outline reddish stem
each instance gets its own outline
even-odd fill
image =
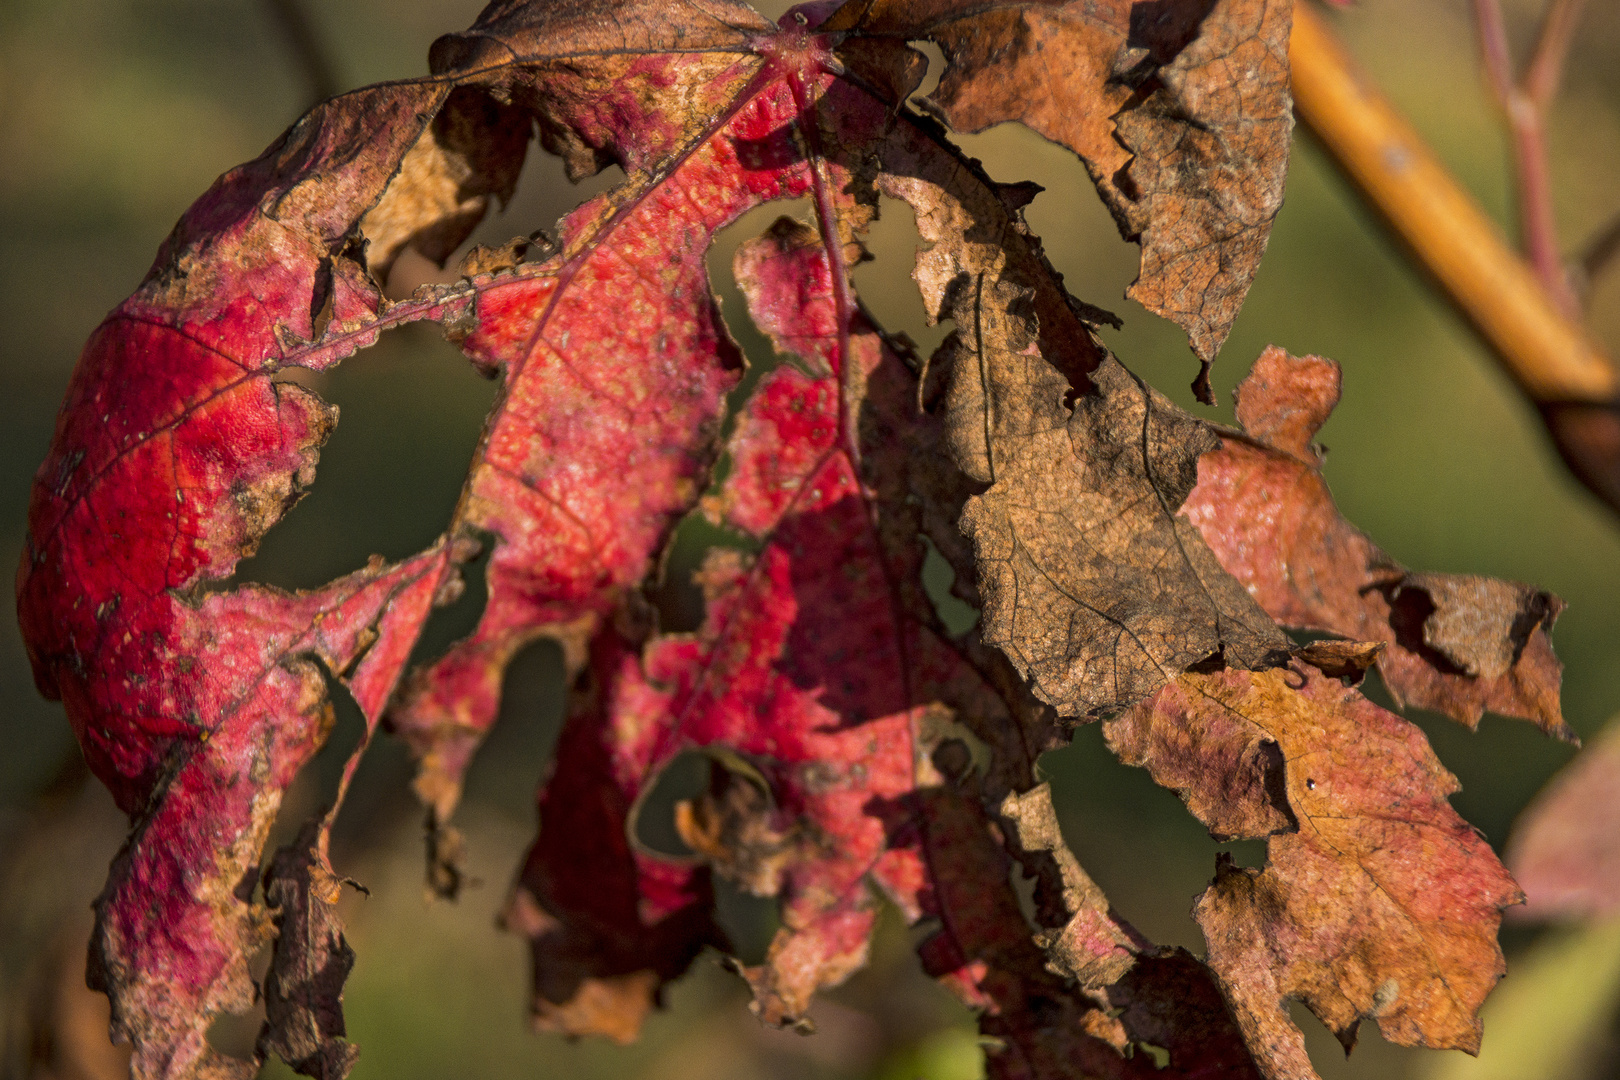
[[[1585,7],[1585,0],[1553,0],[1544,18],[1536,48],[1521,81],[1522,88],[1540,110],[1545,111],[1556,94],[1575,31]]]
[[[1569,317],[1579,318],[1581,303],[1573,286],[1559,246],[1546,141],[1545,114],[1556,92],[1584,0],[1553,0],[1543,21],[1534,56],[1519,80],[1514,80],[1512,59],[1499,0],[1473,0],[1486,74],[1509,124],[1512,138],[1521,239],[1529,262],[1558,307]]]

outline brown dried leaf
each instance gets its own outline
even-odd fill
[[[265,896],[278,930],[272,963],[264,985],[266,1021],[257,1041],[257,1056],[263,1061],[272,1051],[297,1072],[321,1080],[343,1080],[359,1057],[359,1047],[344,1040],[346,1032],[341,1003],[343,987],[356,957],[346,941],[336,907],[343,883],[332,871],[321,848],[323,821],[305,824],[294,843],[279,851],[264,879]]]
[[[1207,371],[1236,317],[1267,245],[1271,224],[1281,206],[1293,122],[1287,59],[1293,0],[1200,0],[1179,7],[1206,11],[1191,42],[1186,40],[1186,11],[1148,2],[1133,5],[1131,49],[1148,53],[1123,77],[1134,90],[1131,102],[1115,119],[1120,140],[1135,156],[1127,170],[1099,186],[1126,235],[1141,242],[1142,272],[1126,295],[1185,328],[1203,366],[1192,387],[1201,401],[1213,403]]]
[[[946,54],[947,66],[928,106],[960,131],[975,132],[1014,119],[1080,155],[1125,237],[1142,245],[1141,275],[1127,295],[1186,329],[1204,368],[1194,386],[1208,402],[1207,369],[1227,335],[1265,249],[1272,220],[1280,207],[1292,128],[1287,59],[1292,0],[1180,0],[1132,3],[1128,0],[1039,0],[986,6],[959,0],[851,0],[825,24],[830,29],[934,40]]]
[[[1322,452],[1311,441],[1340,397],[1339,365],[1319,356],[1293,357],[1274,345],[1264,352],[1237,391],[1237,415],[1244,432],[1223,432],[1222,445],[1199,461],[1198,484],[1182,508],[1226,570],[1240,580],[1271,617],[1288,626],[1331,633],[1357,641],[1386,643],[1378,668],[1395,701],[1441,712],[1474,728],[1485,710],[1531,720],[1555,738],[1574,740],[1560,712],[1559,690],[1562,668],[1547,636],[1565,604],[1557,596],[1519,584],[1475,576],[1417,573],[1405,570],[1339,514],[1321,472]]]
[[[1349,1048],[1361,1018],[1377,1018],[1384,1037],[1396,1043],[1478,1051],[1478,1008],[1505,969],[1496,938],[1501,909],[1523,898],[1482,837],[1446,801],[1458,784],[1435,758],[1420,730],[1297,660],[1286,669],[1188,674],[1104,727],[1110,745],[1124,762],[1145,766],[1217,834],[1268,838],[1268,866],[1262,871],[1235,867],[1225,855],[1195,911],[1209,944],[1209,961],[1268,1077],[1314,1077],[1301,1038],[1282,1006],[1289,997],[1304,1001]]]
[[[1040,697],[1064,716],[1090,718],[1137,702],[1189,667],[1216,655],[1235,666],[1253,666],[1286,647],[1286,640],[1240,585],[1222,569],[1200,538],[1176,511],[1193,485],[1193,461],[1212,444],[1208,430],[1109,359],[1092,374],[1093,389],[1067,408],[1057,386],[1033,387],[1026,373],[988,371],[992,416],[1007,412],[1042,426],[992,441],[991,487],[968,503],[961,522],[978,553],[984,639],[1006,651]]]
[[[924,242],[913,273],[933,320],[953,319],[957,329],[931,358],[922,397],[943,422],[943,440],[960,472],[988,488],[967,501],[960,523],[975,547],[983,640],[1003,650],[1039,698],[1067,717],[1092,716],[1140,700],[1190,665],[1218,654],[1236,666],[1258,663],[1287,642],[1239,585],[1221,569],[1194,531],[1174,515],[1196,478],[1197,456],[1213,446],[1213,435],[1110,358],[1068,297],[1019,215],[1028,193],[994,185],[971,163],[942,152],[919,125],[895,124],[888,134],[877,190],[911,204]],[[851,174],[868,168],[855,145],[846,146]]]

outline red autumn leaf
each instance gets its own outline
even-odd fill
[[[1396,702],[1437,710],[1474,728],[1485,710],[1530,720],[1552,735],[1573,740],[1558,703],[1562,668],[1547,636],[1565,604],[1557,597],[1520,584],[1474,576],[1418,573],[1404,569],[1339,515],[1321,473],[1322,454],[1311,441],[1339,399],[1339,365],[1319,357],[1296,358],[1273,346],[1264,352],[1237,391],[1237,417],[1244,431],[1224,433],[1220,447],[1200,459],[1197,485],[1182,508],[1228,572],[1245,584],[1267,613],[1284,625],[1387,645],[1376,663]]]
[[[746,290],[798,301],[794,326],[772,325],[769,305],[758,316],[779,339],[787,331],[819,377],[784,365],[761,381],[729,445],[730,475],[706,509],[717,523],[762,545],[754,557],[714,552],[700,575],[707,600],[706,623],[693,635],[657,636],[643,645],[616,634],[600,639],[590,663],[593,687],[564,734],[553,781],[541,802],[542,831],[523,878],[519,904],[545,913],[536,942],[539,969],[561,969],[549,953],[613,911],[624,957],[645,964],[688,906],[707,914],[706,888],[693,872],[625,846],[628,813],[646,784],[683,749],[714,746],[745,756],[758,780],[737,779],[686,817],[688,839],[751,890],[783,897],[783,926],[765,970],[753,976],[761,1015],[781,1024],[800,1017],[819,983],[839,980],[862,959],[874,910],[865,885],[869,877],[901,899],[922,881],[914,856],[887,850],[885,816],[874,811],[914,788],[928,707],[983,710],[995,700],[903,604],[887,580],[913,578],[922,553],[915,526],[877,529],[871,493],[862,489],[842,438],[839,309],[815,235],[784,220],[768,240],[739,252],[738,276]],[[863,369],[854,379],[880,432],[914,409],[914,381],[868,329],[856,326],[848,340]],[[606,905],[595,853],[617,847],[635,868],[624,901]],[[573,1033],[594,1030],[574,1019],[574,999],[551,1001],[542,987],[536,1005],[541,1020]],[[874,470],[905,463],[905,454],[862,440]],[[676,947],[682,967],[705,938],[689,930]],[[648,980],[636,1016],[646,1011],[659,980]],[[579,985],[586,999],[597,994],[595,975]],[[587,949],[591,960],[618,950]],[[799,264],[820,259],[819,274]],[[874,479],[880,488],[903,477]]]
[[[1036,756],[1060,742],[1056,717],[1095,718],[1135,704],[1192,668],[1264,669],[1287,656],[1287,640],[1180,510],[1219,439],[1109,357],[1092,332],[1098,310],[1067,295],[1020,216],[1032,189],[994,184],[905,102],[923,68],[904,40],[931,35],[953,51],[945,116],[999,79],[1027,80],[1044,60],[1027,52],[999,75],[964,43],[977,31],[931,9],[863,4],[821,30],[826,3],[791,12],[778,28],[735,0],[495,2],[472,29],[434,44],[431,78],[354,92],[317,107],[257,161],[226,174],[181,220],[148,278],[88,344],[35,489],[18,604],[40,688],[63,699],[89,761],[136,823],[99,904],[93,968],[142,1077],[251,1076],[258,1063],[222,1059],[205,1042],[214,1016],[252,1003],[248,959],[278,934],[260,1046],[319,1076],[341,1076],[353,1062],[338,1003],[347,962],[320,823],[274,860],[258,897],[260,851],[287,784],[331,728],[326,674],[413,746],[441,841],[468,761],[495,717],[506,664],[537,637],[557,639],[582,685],[541,800],[543,824],[506,915],[534,944],[536,1017],[544,1027],[625,1039],[700,948],[725,944],[710,915],[712,873],[781,900],[784,927],[763,964],[745,971],[763,1018],[786,1024],[862,962],[878,889],[912,920],[938,920],[924,964],[980,1011],[995,1076],[1148,1075],[1147,1046],[1168,1051],[1170,1075],[1251,1074],[1296,1036],[1248,1024],[1252,993],[1230,1012],[1208,969],[1185,952],[1156,949],[1118,919],[1063,846],[1035,777]],[[1144,236],[1144,281],[1212,356],[1258,259],[1286,165],[1286,91],[1276,61],[1287,23],[1287,0],[1153,1],[1075,20],[1071,4],[1018,10],[1053,50],[1084,49],[1089,63],[1051,84],[1063,114],[1110,117],[1133,157],[1097,180],[1129,231]],[[225,581],[308,485],[336,413],[286,376],[287,368],[327,369],[395,325],[433,320],[501,387],[446,534],[424,552],[297,595]],[[578,176],[617,162],[626,182],[564,218],[556,245],[521,263],[519,247],[469,253],[459,281],[389,304],[378,284],[406,245],[441,262],[463,243],[492,197],[511,193],[532,132]],[[925,243],[914,273],[930,317],[956,326],[935,355],[910,366],[858,310],[848,273],[882,196],[910,203]],[[763,202],[811,199],[816,227],[783,224],[744,250],[737,271],[756,323],[799,360],[760,381],[724,447],[725,404],[744,362],[721,322],[704,263],[715,232]],[[661,634],[646,595],[679,521],[697,508],[748,543],[705,562],[706,619],[695,634]],[[697,747],[730,764],[677,819],[696,861],[640,851],[630,829],[637,805],[675,754]],[[460,567],[488,547],[488,602],[474,634],[402,680],[429,610],[459,594]],[[949,640],[920,585],[924,533],[953,562],[962,594],[983,600],[981,631]],[[1038,879],[1034,927],[1006,877],[1015,862]],[[1430,647],[1459,656],[1455,620],[1438,619]],[[1498,665],[1488,641],[1457,664]]]
[[[1234,867],[1226,855],[1194,911],[1210,946],[1209,962],[1268,1078],[1310,1078],[1316,1076],[1282,1002],[1300,998],[1350,1048],[1361,1020],[1375,1017],[1385,1038],[1397,1043],[1478,1051],[1480,1032],[1477,1010],[1506,967],[1496,940],[1501,910],[1523,898],[1481,835],[1454,813],[1446,799],[1459,785],[1435,758],[1420,730],[1310,666],[1297,662],[1286,669],[1185,674],[1157,695],[1104,726],[1109,743],[1122,760],[1148,768],[1158,782],[1179,792],[1191,811],[1219,837],[1268,838],[1267,866],[1260,871]]]

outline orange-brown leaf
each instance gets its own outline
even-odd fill
[[[1393,560],[1339,514],[1321,472],[1322,454],[1312,441],[1339,398],[1339,365],[1322,357],[1293,357],[1274,345],[1264,352],[1237,391],[1240,432],[1230,432],[1199,462],[1198,483],[1182,509],[1228,572],[1240,580],[1271,617],[1288,626],[1387,645],[1376,663],[1396,702],[1440,711],[1473,728],[1485,710],[1530,720],[1555,737],[1573,739],[1558,704],[1562,668],[1548,636],[1564,604],[1558,597],[1525,585],[1469,575],[1414,573]]]
[[[1195,386],[1201,399],[1210,400],[1206,370],[1224,341],[1260,261],[1281,200],[1292,126],[1287,57],[1292,0],[1036,0],[988,5],[960,0],[850,0],[826,23],[827,29],[936,41],[948,63],[928,106],[960,131],[976,132],[1006,121],[1018,120],[1080,156],[1125,236],[1142,244],[1141,275],[1127,294],[1185,329],[1204,367]]]
[[[1458,784],[1433,755],[1421,730],[1298,661],[1289,668],[1184,675],[1149,701],[1107,724],[1108,742],[1125,762],[1147,767],[1159,783],[1176,790],[1212,829],[1228,835],[1269,838],[1264,870],[1237,868],[1225,856],[1195,911],[1209,944],[1209,961],[1268,1077],[1314,1077],[1283,1003],[1293,997],[1303,1001],[1350,1047],[1361,1019],[1376,1018],[1386,1039],[1403,1044],[1478,1050],[1478,1008],[1505,968],[1496,937],[1502,909],[1523,897],[1484,839],[1446,801]]]

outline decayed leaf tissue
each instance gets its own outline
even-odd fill
[[[449,830],[466,766],[496,717],[506,664],[536,638],[560,642],[574,681],[568,718],[503,922],[534,950],[533,1013],[542,1028],[627,1041],[702,948],[729,949],[713,914],[713,876],[780,903],[782,925],[762,964],[742,969],[762,1021],[798,1025],[814,994],[861,967],[880,901],[925,927],[923,967],[979,1012],[992,1077],[1314,1076],[1284,1001],[1301,999],[1349,1045],[1365,1019],[1397,1043],[1476,1049],[1482,999],[1503,971],[1496,924],[1518,887],[1446,798],[1456,787],[1419,730],[1355,689],[1375,665],[1395,697],[1475,723],[1486,708],[1567,736],[1548,633],[1563,602],[1521,584],[1406,571],[1336,514],[1310,440],[1339,395],[1334,364],[1268,350],[1241,388],[1237,430],[1185,414],[1104,348],[1093,330],[1108,314],[1068,294],[1021,216],[1034,191],[995,183],[948,135],[1017,120],[1078,155],[1143,263],[1131,296],[1181,325],[1205,371],[1235,318],[1281,200],[1292,123],[1287,81],[1288,0],[859,0],[801,5],[775,24],[731,0],[495,0],[472,28],[433,45],[430,77],[362,89],[319,104],[258,159],[223,175],[177,224],[145,281],[86,345],[34,490],[18,602],[39,688],[62,701],[92,768],[134,823],[98,904],[90,968],[142,1078],[253,1076],[259,1063],[220,1056],[205,1037],[215,1017],[253,1004],[252,957],[273,949],[259,1050],[324,1079],[353,1067],[339,1000],[349,965],[322,819],[279,854],[261,850],[287,785],[331,730],[328,673],[417,756],[417,788],[437,829]],[[337,413],[287,373],[331,368],[394,326],[432,321],[500,386],[454,515],[429,549],[296,595],[229,579],[310,484]],[[1154,945],[1117,914],[1064,844],[1034,762],[1077,724],[1097,721],[1120,759],[1145,768],[1217,836],[1266,838],[1264,869],[1221,865],[1197,906],[1209,956]],[[467,254],[460,281],[385,300],[388,269],[406,248],[442,263],[516,184],[532,139],[580,178],[616,163],[626,181],[569,213],[552,243]],[[912,276],[946,341],[923,358],[862,309],[849,276],[882,197],[910,205],[923,241]],[[715,233],[758,205],[808,198],[809,220],[784,218],[739,250],[734,269],[754,323],[786,358],[727,416],[746,361],[721,319],[704,261]],[[706,613],[694,632],[663,630],[648,599],[678,524],[698,514],[739,539],[699,569]],[[634,810],[666,764],[694,748],[712,753],[712,783],[676,813],[690,861],[646,851],[633,837]],[[429,613],[460,595],[462,566],[487,554],[488,601],[475,631],[427,666],[406,667]],[[940,622],[919,575],[931,543],[983,617],[959,636]],[[927,65],[914,39],[936,42],[946,66],[932,97],[914,97]],[[1014,870],[1035,880],[1033,908],[1012,887]],[[1283,627],[1342,637],[1299,645]]]

